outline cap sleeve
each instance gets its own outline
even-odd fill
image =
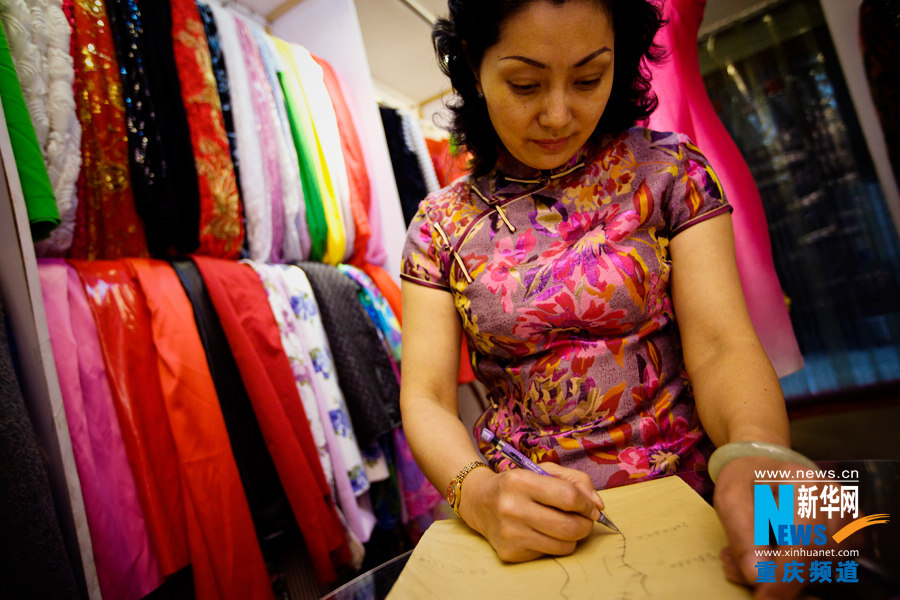
[[[402,252],[401,279],[432,288],[450,290],[447,276],[445,251],[441,250],[440,238],[435,229],[435,223],[429,212],[430,204],[427,199],[420,204],[419,210],[409,224],[405,244]]]
[[[668,223],[672,237],[692,226],[712,217],[731,212],[732,208],[728,203],[717,176],[706,158],[699,149],[682,135],[681,162],[676,172],[668,205]]]

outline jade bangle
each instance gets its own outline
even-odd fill
[[[708,469],[711,479],[715,482],[719,473],[724,466],[735,459],[750,456],[761,456],[801,464],[814,469],[818,468],[813,461],[799,453],[786,447],[766,442],[750,441],[728,443],[716,449],[709,458]]]

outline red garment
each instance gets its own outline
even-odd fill
[[[81,148],[83,164],[77,184],[78,200],[74,238],[68,256],[76,258],[118,258],[124,256],[147,256],[148,252],[142,221],[137,213],[130,184],[126,123],[117,56],[111,32],[108,27],[104,0],[87,3],[67,0],[63,4],[71,26],[71,53],[75,68],[74,91],[76,108],[82,131]]]
[[[197,256],[194,260],[200,272],[230,345],[271,455],[303,536],[318,579],[325,584],[336,580],[335,566],[350,562],[349,547],[323,472],[290,364],[282,346],[278,326],[271,311],[266,293],[256,272],[246,264]]]
[[[353,118],[338,78],[330,64],[320,57],[313,55],[313,59],[322,67],[324,79],[337,119],[350,190],[350,201],[356,233],[350,263],[359,266],[365,262],[366,250],[371,234],[371,229],[368,214],[371,207],[371,190],[362,147]]]
[[[183,498],[177,456],[159,378],[156,347],[153,342],[149,311],[143,294],[125,261],[72,261],[71,263],[79,274],[97,327],[103,359],[107,370],[113,401],[150,536],[163,577],[171,574],[189,564],[189,556]]]
[[[187,516],[188,534],[196,597],[202,600],[231,598],[235,600],[258,599],[272,600],[274,596],[256,535],[249,507],[232,451],[228,434],[190,303],[173,268],[163,260],[131,259],[127,262],[134,270],[150,309],[153,339],[158,351],[159,377],[178,456]]]
[[[173,46],[184,103],[189,124],[200,193],[200,245],[198,253],[227,258],[240,257],[244,236],[241,209],[220,100],[204,28],[196,3],[192,0],[170,0],[171,6]]]

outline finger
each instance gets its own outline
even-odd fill
[[[521,503],[514,507],[501,506],[499,512],[500,518],[511,524],[519,524],[526,526],[543,535],[562,542],[575,542],[585,538],[593,532],[595,520],[575,512],[567,511],[535,501],[533,502]]]
[[[544,555],[563,556],[571,554],[576,549],[576,541],[560,540],[533,529],[525,528],[516,531],[507,536],[502,536],[492,542],[500,559],[507,562],[525,562]]]
[[[578,505],[574,508],[563,508],[570,511],[580,513],[593,520],[599,517],[599,513],[595,513],[594,508],[601,512],[605,507],[603,501],[596,492],[594,485],[589,476],[583,472],[563,467],[554,463],[545,463],[541,466],[549,473],[558,479],[572,484],[579,494],[588,500],[590,504],[586,505],[571,497],[562,498],[561,501]]]

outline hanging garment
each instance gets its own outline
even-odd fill
[[[336,115],[346,169],[349,188],[349,198],[353,224],[355,231],[352,247],[348,244],[351,251],[348,261],[358,265],[365,262],[366,251],[371,235],[368,213],[371,207],[370,184],[363,151],[354,120],[337,75],[331,65],[321,58],[313,55],[314,59],[322,69],[325,84]]]
[[[313,127],[306,102],[292,58],[292,46],[283,40],[270,36],[271,42],[278,60],[277,71],[285,101],[286,112],[294,145],[298,156],[303,194],[306,207],[307,224],[311,242],[309,260],[316,261],[322,260],[328,248],[329,240],[329,223],[326,217],[325,207],[327,190],[325,184],[323,169],[320,160]]]
[[[50,129],[45,154],[50,180],[53,187],[62,222],[51,234],[50,238],[37,246],[37,251],[44,255],[63,256],[71,246],[74,233],[77,205],[77,191],[76,184],[82,167],[81,142],[82,133],[76,110],[75,98],[73,94],[74,76],[74,66],[70,51],[71,38],[69,21],[62,9],[62,1],[54,0],[44,5],[46,29],[48,88],[48,114]]]
[[[238,33],[236,17],[232,12],[212,2],[210,7],[215,18],[230,84],[232,107],[241,173],[241,195],[246,223],[247,247],[249,256],[257,260],[267,261],[272,252],[272,204],[269,192],[270,183],[265,174],[264,144],[259,131],[253,100],[251,81]]]
[[[467,152],[452,147],[449,139],[438,140],[426,138],[425,142],[433,162],[440,187],[447,186],[460,177],[469,173],[468,165],[471,155]]]
[[[277,149],[282,181],[285,226],[283,252],[284,262],[290,262],[306,259],[310,252],[310,240],[306,219],[306,211],[300,177],[299,162],[297,151],[292,139],[290,125],[286,111],[284,94],[278,76],[278,58],[271,39],[264,30],[251,24],[251,30],[255,38],[270,87],[276,110],[275,114]]]
[[[334,198],[334,205],[325,204],[329,227],[341,227],[342,239],[335,251],[336,255],[333,264],[346,261],[352,253],[355,240],[355,231],[351,206],[348,176],[336,114],[324,78],[323,70],[306,49],[296,45],[292,46],[294,63],[298,71],[298,77],[305,96],[312,121],[329,192],[326,198]],[[329,210],[335,215],[329,219]]]
[[[390,306],[397,319],[398,323],[402,323],[402,304],[401,291],[398,285],[386,270],[380,266],[369,263],[364,263],[361,265],[356,265],[364,271],[378,288]]]
[[[419,204],[429,192],[418,163],[418,156],[408,147],[404,138],[402,118],[398,110],[380,105],[379,109],[384,129],[405,223],[407,227],[418,210]]]
[[[122,91],[126,109],[131,181],[136,207],[143,221],[149,250],[155,256],[192,252],[199,246],[200,208],[198,175],[194,161],[185,159],[194,155],[173,46],[171,8],[168,0],[107,0],[107,12],[121,69]]]
[[[237,144],[232,108],[230,86],[221,41],[219,37],[217,24],[209,6],[202,2],[197,2],[197,6],[204,28],[209,52],[223,116],[223,121],[229,146],[229,151],[232,161],[237,191],[239,198],[241,193],[241,184]]]
[[[290,304],[291,300],[284,292],[280,271],[273,265],[267,265],[260,263],[246,262],[257,274],[265,293],[280,336],[280,342],[290,365],[297,389],[306,417],[311,436],[316,448],[320,466],[330,489],[334,489],[334,476],[324,431],[310,375],[311,366],[302,337],[298,334],[296,318]]]
[[[34,245],[38,255],[63,255],[71,245],[75,222],[77,198],[75,185],[81,165],[80,139],[81,131],[75,110],[75,102],[72,90],[74,76],[73,61],[69,53],[70,35],[69,24],[63,11],[61,0],[51,0],[27,6],[24,0],[18,0],[3,3],[0,12],[24,96],[54,194],[61,221],[48,237]]]
[[[437,178],[433,163],[426,145],[424,136],[417,118],[407,112],[402,112],[401,116],[404,139],[407,146],[415,155],[428,193],[436,192],[440,187]]]
[[[220,322],[195,264],[189,260],[179,260],[172,263],[193,308],[194,318],[202,341],[235,458],[259,539],[265,552],[265,542],[276,539],[292,528],[294,520],[288,501],[266,444]]]
[[[143,223],[137,213],[131,182],[126,117],[120,68],[103,0],[89,4],[72,0],[65,0],[64,5],[71,24],[71,50],[75,63],[75,99],[82,130],[81,151],[83,162],[81,175],[77,182],[78,198],[74,238],[68,256],[81,259],[114,258],[125,256],[146,256],[148,252]]]
[[[0,302],[0,426],[0,532],[0,579],[3,583],[4,597],[14,600],[26,600],[34,598],[75,598],[79,596],[74,574],[68,557],[53,501],[48,474],[32,423],[28,415],[14,366],[6,326],[6,314]]]
[[[374,516],[365,507],[367,503],[358,504],[357,499],[368,492],[369,484],[349,412],[338,382],[330,347],[311,285],[302,270],[292,265],[279,266],[284,291],[290,299],[290,305],[296,318],[296,327],[302,339],[313,367],[310,373],[310,380],[318,402],[330,454],[334,463],[338,499],[350,529],[359,540],[365,542],[369,539],[374,522]]]
[[[235,16],[235,25],[245,61],[250,85],[250,93],[260,138],[266,187],[269,195],[272,237],[271,248],[269,257],[251,258],[265,262],[281,262],[282,258],[285,232],[285,219],[281,169],[278,152],[278,138],[276,126],[276,111],[273,94],[268,81],[256,40],[246,22],[240,16]]]
[[[318,463],[318,455],[289,362],[281,344],[279,331],[268,305],[266,294],[256,273],[249,265],[197,256],[193,258],[200,272],[222,325],[274,462],[302,533],[318,579],[324,584],[336,580],[335,566],[350,561],[349,549],[323,472]]]
[[[339,265],[338,269],[357,283],[360,287],[359,298],[369,316],[377,328],[388,352],[394,362],[399,364],[401,357],[401,333],[400,324],[393,310],[382,293],[365,272],[351,265]]]
[[[356,435],[362,449],[377,444],[379,437],[387,434],[400,425],[399,402],[399,385],[388,354],[378,336],[377,330],[359,300],[359,286],[333,266],[313,263],[302,263],[297,266],[302,268],[312,286],[333,355],[339,383],[349,410]]]
[[[142,599],[160,584],[161,577],[144,518],[114,407],[95,323],[76,270],[58,258],[39,263],[39,274],[53,352],[78,474],[80,480],[100,588],[104,598]]]
[[[190,304],[172,267],[166,262],[144,259],[129,259],[128,263],[135,272],[150,310],[154,344],[157,348],[159,376],[178,457],[187,517],[188,539],[197,599],[273,599],[274,595],[256,536],[251,515],[232,452],[227,431]]]
[[[394,458],[396,466],[398,487],[401,493],[405,510],[404,523],[430,514],[444,499],[444,495],[435,488],[425,476],[415,460],[402,429],[398,428],[393,431],[393,442]]]
[[[150,315],[144,295],[126,261],[86,261],[74,260],[69,262],[78,273],[84,288],[99,337],[100,346],[109,380],[111,393],[130,466],[136,482],[143,512],[162,575],[167,577],[188,565],[189,557],[182,484],[179,474],[177,455],[166,409],[157,366],[158,356],[153,341]]]
[[[778,375],[782,377],[802,368],[803,362],[790,319],[782,290],[775,272],[767,224],[757,186],[738,148],[719,119],[706,91],[699,68],[697,36],[707,0],[666,0],[664,16],[668,23],[658,32],[655,42],[670,52],[664,63],[651,67],[653,88],[659,99],[659,106],[649,119],[648,127],[661,131],[674,131],[686,134],[702,149],[718,176],[728,201],[734,207],[733,218],[737,264],[752,321],[759,337]]]
[[[194,0],[170,0],[171,10],[173,48],[192,144],[194,162],[198,177],[200,210],[198,253],[225,258],[237,258],[241,254],[244,235],[242,215],[221,106],[202,20]],[[184,161],[188,157],[177,157]]]
[[[330,264],[337,264],[343,260],[346,248],[346,240],[340,207],[339,190],[335,177],[336,173],[346,177],[345,170],[335,171],[336,164],[332,159],[333,138],[321,111],[323,103],[318,91],[316,76],[309,71],[311,60],[307,51],[296,45],[276,39],[276,45],[287,68],[284,74],[292,76],[295,84],[288,87],[294,90],[293,97],[285,92],[291,111],[291,119],[298,122],[301,131],[312,154],[308,157],[314,170],[326,226],[326,245],[322,260]]]
[[[0,97],[21,186],[32,234],[34,241],[46,239],[54,228],[60,224],[60,217],[35,130],[31,120],[7,40],[2,29],[9,26],[4,22],[4,27],[0,28]]]
[[[393,431],[393,453],[397,475],[397,481],[401,494],[405,511],[404,522],[426,515],[443,500],[443,496],[426,478],[414,460],[402,429],[398,428]],[[370,317],[375,324],[390,356],[399,382],[400,374],[396,367],[401,357],[401,335],[399,323],[386,299],[372,281],[363,271],[348,265],[339,265],[339,270],[360,285],[360,299]]]

